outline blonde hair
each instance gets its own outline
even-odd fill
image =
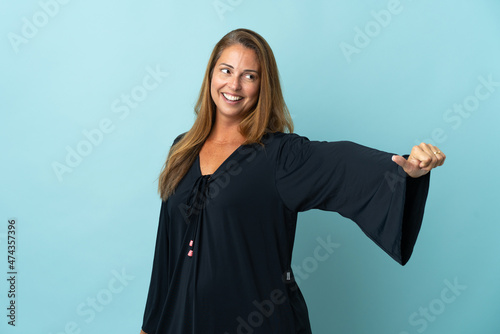
[[[293,132],[293,123],[282,94],[277,65],[271,48],[262,36],[248,29],[237,29],[228,33],[215,45],[208,62],[195,110],[196,118],[192,127],[182,138],[171,147],[166,161],[159,178],[159,185],[158,190],[161,197],[164,201],[174,193],[176,187],[195,161],[205,141],[209,135],[215,120],[216,108],[211,96],[210,87],[214,68],[222,53],[225,49],[233,45],[238,44],[255,51],[260,65],[260,91],[258,100],[254,108],[245,115],[239,125],[240,132],[247,140],[242,144],[261,143],[261,139],[264,134],[270,132]]]

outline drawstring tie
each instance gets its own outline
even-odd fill
[[[195,239],[200,223],[202,211],[207,202],[209,190],[209,184],[211,180],[211,174],[209,175],[202,175],[198,178],[193,186],[191,194],[190,194],[186,208],[186,214],[190,224],[196,224],[193,229],[192,236],[188,244],[190,249],[187,253],[188,257],[193,257],[193,252]]]

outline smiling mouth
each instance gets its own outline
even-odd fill
[[[232,101],[232,102],[241,100],[242,99],[244,98],[240,96],[236,96],[230,95],[226,93],[222,93],[222,94],[228,101]]]

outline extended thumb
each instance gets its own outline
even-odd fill
[[[393,155],[392,158],[393,161],[400,166],[403,167],[405,166],[407,161],[404,157],[397,155]]]

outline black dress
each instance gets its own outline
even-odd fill
[[[142,328],[147,334],[278,334],[311,333],[307,308],[303,297],[293,278],[291,260],[298,212],[313,209],[335,211],[357,223],[364,233],[396,261],[403,265],[409,260],[421,225],[429,184],[430,173],[417,179],[410,178],[391,158],[391,154],[346,141],[332,142],[311,141],[297,134],[271,133],[263,137],[263,146],[258,144],[244,145],[235,150],[212,175],[202,175],[198,157],[170,198],[162,203],[151,279]]]

